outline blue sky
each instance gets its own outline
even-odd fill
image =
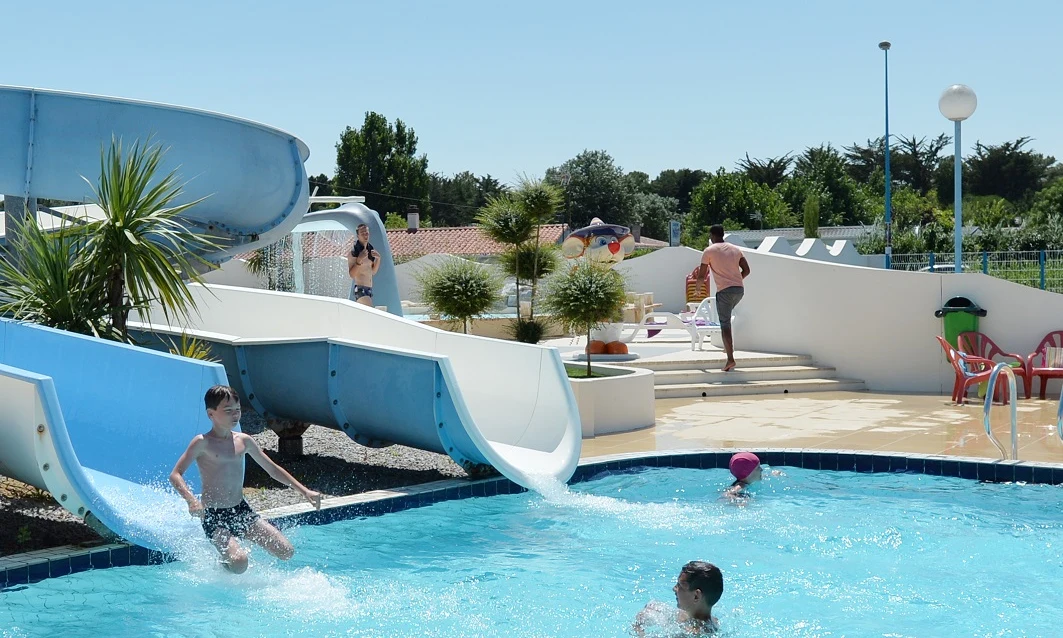
[[[310,145],[309,172],[333,174],[336,142],[345,125],[359,126],[367,109],[402,119],[415,129],[432,171],[450,174],[466,169],[511,183],[520,173],[539,175],[585,149],[606,149],[624,169],[656,174],[664,168],[733,168],[739,158],[776,156],[827,141],[845,145],[881,135],[883,127],[883,56],[876,43],[890,39],[890,123],[893,134],[927,136],[953,132],[936,108],[939,94],[950,83],[967,83],[979,94],[979,109],[964,126],[964,147],[1033,136],[1032,148],[1063,159],[1061,58],[1057,46],[1063,3],[1044,1],[1001,2],[805,0],[651,2],[601,1],[534,2],[472,1],[307,2],[188,0],[179,3],[53,0],[5,5],[6,38],[0,83],[127,97],[219,111],[287,129]],[[13,24],[25,27],[24,47],[17,53]]]

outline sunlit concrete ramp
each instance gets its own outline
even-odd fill
[[[202,400],[209,386],[227,383],[222,366],[0,318],[0,473],[49,492],[66,509],[98,529],[102,526],[119,537],[151,549],[174,552],[187,537],[203,536],[183,501],[170,486],[166,478],[193,436],[210,428]],[[194,467],[185,475],[194,491],[199,491],[199,474]]]
[[[160,177],[176,169],[182,181],[188,182],[175,204],[208,198],[181,215],[190,229],[214,238],[224,248],[202,255],[210,261],[221,263],[235,254],[273,242],[293,229],[307,209],[309,190],[304,164],[309,156],[309,148],[293,135],[261,124],[216,113],[168,105],[115,98],[0,85],[0,194],[87,203],[93,197],[89,183],[97,184],[101,165],[101,149],[107,148],[113,136],[121,137],[127,146],[137,139],[144,143],[150,137],[168,150],[160,167]]]
[[[341,429],[357,442],[374,447],[394,443],[447,454],[466,468],[487,464],[526,487],[540,476],[567,481],[577,467],[582,438],[577,406],[557,349],[465,335],[439,330],[346,300],[233,287],[193,285],[191,289],[199,309],[185,326],[131,323],[135,329],[177,342],[182,332],[210,342],[214,356],[221,360],[243,399],[265,416]],[[152,321],[160,321],[163,313],[151,312]]]

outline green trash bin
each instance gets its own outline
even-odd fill
[[[987,315],[987,311],[983,309],[966,297],[953,297],[946,302],[944,306],[935,312],[935,316],[943,319],[945,340],[955,348],[958,348],[958,335],[963,332],[978,331],[979,318]]]

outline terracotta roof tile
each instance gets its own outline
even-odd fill
[[[420,228],[414,233],[405,229],[387,230],[387,236],[392,253],[395,258],[417,256],[438,253],[469,256],[494,255],[504,252],[506,247],[486,236],[480,227],[467,226],[463,227]],[[540,226],[540,242],[545,243],[559,243],[565,227],[562,223]]]
[[[429,254],[440,253],[464,256],[481,256],[496,255],[504,252],[505,246],[488,238],[479,226],[423,228],[411,233],[406,229],[387,230],[387,237],[394,259],[417,257]],[[346,257],[354,238],[353,233],[341,233],[333,230],[323,233],[315,232],[304,233],[302,237],[303,253],[306,259],[325,257]],[[540,227],[540,239],[542,243],[560,243],[565,224],[549,224]],[[659,248],[668,244],[643,236],[635,247]],[[277,244],[282,253],[288,253],[291,239],[286,238]],[[245,260],[251,253],[237,255]]]

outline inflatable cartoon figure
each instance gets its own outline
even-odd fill
[[[635,241],[628,227],[603,223],[599,218],[594,218],[589,226],[574,231],[566,238],[561,247],[562,254],[569,259],[582,258],[612,267],[619,263],[634,250]],[[620,340],[620,334],[623,324],[610,323],[591,331],[591,339],[587,347],[588,354],[628,354],[627,345]]]

